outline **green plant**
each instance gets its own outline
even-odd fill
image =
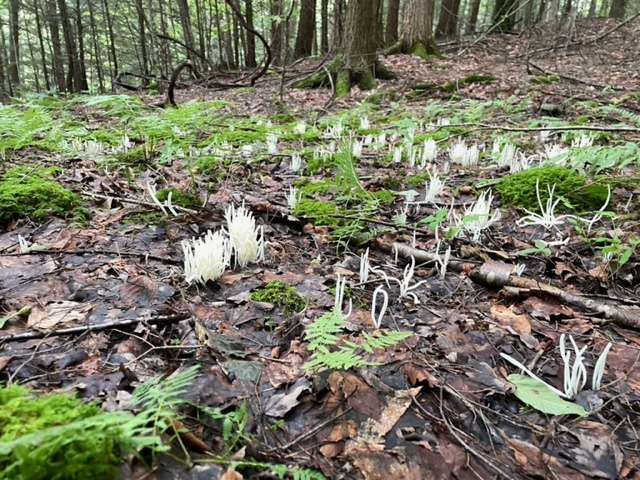
[[[200,207],[201,203],[197,197],[174,188],[169,188],[158,191],[157,197],[160,202],[165,202],[168,198],[171,192],[171,200],[172,204],[191,209],[197,209]]]
[[[548,189],[555,185],[555,194],[562,199],[558,207],[559,211],[576,210],[598,210],[605,203],[608,193],[607,185],[601,182],[589,183],[585,176],[572,169],[558,166],[542,166],[523,171],[503,178],[497,186],[497,191],[501,194],[502,203],[526,209],[540,214],[540,209],[536,193],[536,185],[539,181],[539,187],[542,204],[548,199]]]
[[[78,399],[66,394],[58,394],[37,396],[26,388],[15,386],[0,389],[0,480],[78,480],[113,479],[118,477],[122,460],[127,454],[136,454],[149,448],[152,452],[162,452],[168,449],[161,439],[161,435],[173,428],[177,408],[185,402],[181,398],[188,384],[192,383],[199,368],[193,367],[166,380],[154,380],[141,386],[133,395],[134,402],[142,409],[137,415],[121,412],[103,412],[97,405],[84,403]]]
[[[27,217],[39,222],[49,216],[67,217],[72,214],[74,209],[81,205],[81,199],[74,193],[52,179],[61,172],[58,168],[23,167],[16,167],[6,172],[0,181],[0,225],[22,217]]]
[[[640,239],[636,238],[633,238],[626,241],[617,236],[611,237],[599,237],[591,240],[599,249],[602,256],[608,262],[612,262],[617,266],[616,270],[618,270],[627,264],[635,254],[640,246]]]
[[[552,252],[548,245],[546,241],[539,239],[534,242],[535,247],[530,248],[521,250],[516,253],[521,256],[541,255],[547,257],[551,256]]]
[[[249,419],[249,410],[245,401],[236,409],[231,411],[225,412],[218,408],[212,408],[201,405],[193,405],[213,420],[222,422],[222,432],[225,449],[226,454],[232,454],[251,439],[246,430]]]
[[[297,293],[296,289],[281,281],[272,281],[264,288],[256,291],[251,294],[250,298],[255,301],[269,303],[284,308],[285,313],[289,314],[302,312],[306,306],[306,302],[304,298]]]
[[[344,370],[374,365],[365,360],[363,353],[371,353],[375,350],[388,348],[394,346],[412,335],[408,332],[383,332],[375,337],[364,334],[360,343],[351,342],[343,338],[345,319],[340,311],[334,309],[315,320],[306,330],[305,335],[309,342],[308,349],[314,354],[304,367],[309,373],[327,369]]]

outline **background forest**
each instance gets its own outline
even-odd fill
[[[265,48],[256,35],[261,35],[270,47],[273,66],[285,65],[307,56],[322,56],[330,52],[354,49],[347,42],[354,37],[361,43],[360,50],[413,51],[425,56],[435,51],[433,41],[493,31],[518,33],[540,23],[555,24],[571,35],[576,22],[583,18],[608,16],[622,19],[628,13],[638,11],[638,0],[354,0],[348,6],[346,0],[182,0],[168,2],[155,0],[1,0],[0,5],[0,97],[14,96],[21,91],[108,92],[119,86],[163,90],[175,66],[188,59],[201,75],[216,71],[255,67],[264,58]]]

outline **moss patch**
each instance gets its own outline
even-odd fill
[[[172,204],[180,206],[184,208],[194,209],[198,209],[201,203],[198,198],[194,196],[174,188],[160,190],[157,194],[157,198],[162,202],[166,201],[171,193]]]
[[[303,199],[297,205],[294,212],[296,216],[302,217],[312,221],[315,225],[324,226],[336,227],[339,223],[335,217],[338,212],[338,208],[335,202],[327,201],[320,202],[316,201]]]
[[[49,216],[68,217],[81,203],[81,198],[52,179],[61,171],[56,168],[40,168],[16,167],[5,174],[0,182],[0,224],[7,223],[18,218],[27,217],[39,222]]]
[[[297,293],[296,289],[281,281],[272,281],[264,288],[256,291],[252,293],[250,298],[254,301],[267,303],[283,307],[286,314],[298,313],[304,310],[306,306],[306,302],[304,298]]]
[[[558,210],[562,211],[573,210],[579,211],[600,209],[606,200],[608,190],[606,184],[598,182],[589,182],[587,178],[576,171],[568,168],[556,166],[544,166],[527,170],[505,178],[498,184],[497,189],[500,194],[504,204],[527,209],[536,212],[540,211],[536,195],[536,183],[539,182],[540,197],[544,205],[548,196],[547,186],[551,187],[555,185],[554,196],[560,196],[565,200],[558,205]]]
[[[71,424],[103,415],[102,409],[94,405],[88,405],[73,397],[66,395],[50,395],[35,397],[25,388],[17,386],[0,389],[0,478],[17,480],[110,479],[117,477],[120,463],[120,432],[118,428],[104,429],[88,428],[64,429]],[[31,435],[39,435],[39,441],[21,441]],[[56,436],[55,432],[55,428],[62,429]]]

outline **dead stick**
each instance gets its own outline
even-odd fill
[[[606,319],[618,325],[628,328],[640,330],[640,308],[620,305],[612,305],[586,297],[578,293],[573,293],[546,283],[542,283],[537,280],[512,274],[513,266],[502,262],[485,262],[480,267],[458,261],[451,261],[448,266],[448,270],[464,273],[477,283],[499,289],[508,286],[552,296],[571,306],[602,315]],[[396,242],[392,244],[391,250],[397,252],[399,256],[406,258],[414,257],[416,261],[429,262],[437,261],[435,254],[414,248],[407,245]],[[382,247],[388,250],[390,246],[377,242]]]
[[[94,331],[100,331],[113,328],[115,329],[135,325],[144,322],[155,324],[167,324],[176,322],[190,318],[191,314],[188,312],[182,312],[170,315],[162,315],[151,317],[143,317],[125,320],[119,320],[92,325],[88,325],[44,332],[38,332],[34,331],[0,337],[0,344],[9,342],[30,340],[56,336],[81,334],[82,333]]]

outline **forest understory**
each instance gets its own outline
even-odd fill
[[[101,407],[100,412],[130,411],[132,418],[153,406],[155,414],[131,428],[135,453],[113,459],[106,453],[127,429],[79,429],[23,440],[19,447],[50,459],[39,445],[77,449],[74,434],[106,457],[87,462],[117,469],[123,479],[476,479],[481,478],[640,479],[640,70],[640,21],[622,25],[612,20],[579,22],[574,36],[563,36],[540,27],[521,35],[495,34],[439,45],[443,58],[394,55],[379,58],[396,77],[338,99],[331,88],[295,89],[291,84],[322,69],[317,60],[307,60],[286,71],[266,74],[250,89],[176,89],[176,108],[165,104],[165,95],[28,95],[0,109],[0,381],[41,392],[72,393]],[[238,243],[219,278],[206,282],[186,271],[183,258],[209,230],[234,237],[231,206],[255,219],[255,255],[243,262]],[[0,419],[11,415],[10,398],[0,393]],[[162,395],[160,377],[174,383]]]

